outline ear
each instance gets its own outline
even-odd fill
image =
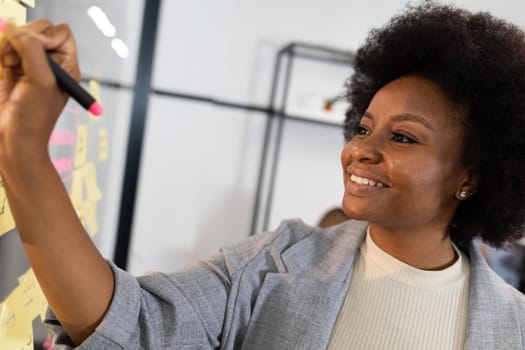
[[[476,169],[470,168],[472,169],[468,170],[459,187],[455,194],[455,198],[459,200],[464,200],[475,194],[478,190],[479,180],[479,173]]]

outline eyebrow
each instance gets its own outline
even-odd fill
[[[423,125],[427,128],[435,132],[435,128],[424,118],[416,114],[408,113],[401,113],[403,114],[399,114],[392,116],[392,120],[397,121],[409,121],[419,123]],[[368,111],[364,111],[363,117],[366,117],[373,120],[374,118],[372,114]]]

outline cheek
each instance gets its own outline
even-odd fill
[[[351,150],[351,141],[346,143],[341,153],[341,164],[344,172],[344,169],[348,163],[350,158]]]
[[[419,157],[415,157],[414,159],[398,158],[391,159],[391,170],[390,175],[395,187],[396,182],[401,187],[410,192],[432,191],[432,189],[440,187],[443,180],[443,164],[437,158]]]

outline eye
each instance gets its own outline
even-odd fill
[[[357,125],[356,131],[356,135],[368,135],[369,133],[368,129],[360,125],[358,127]]]
[[[393,141],[399,143],[414,144],[418,142],[407,136],[400,133],[395,133],[394,131],[392,138]]]

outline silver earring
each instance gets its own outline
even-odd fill
[[[460,198],[463,199],[467,198],[468,193],[465,191],[461,191],[459,194]]]

